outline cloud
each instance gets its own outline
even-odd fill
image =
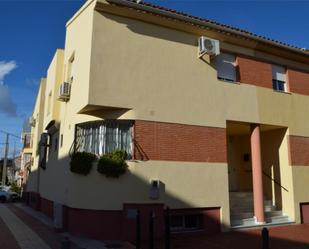
[[[4,77],[9,74],[12,70],[14,70],[17,66],[15,62],[16,61],[10,61],[8,62],[4,61],[0,61],[0,83],[3,84]]]
[[[16,105],[13,101],[10,94],[9,89],[6,85],[0,84],[0,112],[6,113],[8,116],[15,117],[16,115]]]
[[[4,113],[11,117],[16,117],[16,104],[13,102],[8,86],[4,84],[4,78],[13,70],[17,67],[15,61],[10,61],[8,62],[4,61],[0,61],[0,112]]]

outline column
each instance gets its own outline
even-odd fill
[[[253,188],[253,192],[254,210],[254,214],[256,218],[257,223],[261,224],[265,222],[264,215],[264,199],[263,190],[262,167],[261,150],[260,133],[260,125],[256,124],[252,124],[251,127],[251,154],[252,166]]]

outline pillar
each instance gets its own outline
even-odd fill
[[[261,153],[260,130],[260,125],[256,124],[252,124],[251,127],[251,150],[252,166],[253,188],[254,213],[257,223],[261,224],[265,222],[264,213],[264,205],[263,184],[262,161],[261,157]]]

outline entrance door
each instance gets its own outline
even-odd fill
[[[228,165],[228,169],[229,185],[229,191],[232,192],[239,190],[237,188],[237,180],[236,169],[232,166],[234,165]]]
[[[228,162],[229,160],[228,167],[228,172],[229,190],[230,192],[237,191],[237,181],[236,168],[233,162],[237,161],[233,158],[236,156],[236,152],[232,144],[233,141],[231,137],[228,137]]]

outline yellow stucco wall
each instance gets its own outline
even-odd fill
[[[40,139],[40,136],[43,131],[44,115],[44,105],[45,101],[44,100],[46,85],[46,79],[42,77],[39,87],[35,104],[32,116],[35,120],[35,126],[31,128],[32,140],[32,157],[33,163],[31,167],[31,174],[30,172],[29,177],[27,180],[27,191],[34,192],[38,192],[39,190],[39,177],[38,161],[39,159],[37,153],[38,147],[38,143]]]
[[[66,103],[55,101],[54,117],[58,118],[61,123],[58,138],[63,134],[63,145],[52,152],[46,170],[41,174],[40,191],[42,197],[63,203],[69,206],[91,209],[121,209],[121,201],[148,201],[149,179],[154,178],[162,179],[165,185],[165,193],[160,200],[175,208],[186,207],[209,207],[220,206],[222,210],[222,220],[224,224],[229,225],[228,183],[227,164],[211,164],[151,161],[145,162],[130,162],[130,172],[118,180],[112,180],[102,177],[95,170],[87,177],[70,174],[68,154],[73,142],[75,124],[100,118],[138,119],[226,128],[227,120],[283,126],[289,128],[289,134],[309,136],[309,116],[305,114],[309,105],[309,98],[298,94],[284,94],[246,84],[234,84],[218,81],[215,69],[207,56],[202,60],[197,58],[197,40],[199,36],[113,15],[94,11],[95,2],[89,1],[88,5],[67,24],[65,51],[58,50],[49,70],[45,95],[48,100],[48,93],[60,88],[51,82],[60,83],[68,78],[68,61],[74,56],[75,75],[72,84],[70,101]],[[302,168],[292,169],[288,164],[288,148],[286,135],[280,147],[280,167],[281,181],[285,181],[291,193],[282,195],[283,202],[290,203],[284,206],[284,211],[294,218],[294,194],[295,202],[308,198],[295,193],[301,189],[292,179],[306,171]],[[231,52],[239,52],[253,55],[273,61],[277,58],[222,42],[222,47]],[[96,109],[92,116],[78,113],[90,109]],[[43,124],[47,124],[50,117],[45,113]],[[55,60],[62,69],[55,70],[53,64]],[[303,175],[302,183],[309,187]],[[287,61],[296,67],[298,63]],[[109,107],[124,109],[115,111]]]

